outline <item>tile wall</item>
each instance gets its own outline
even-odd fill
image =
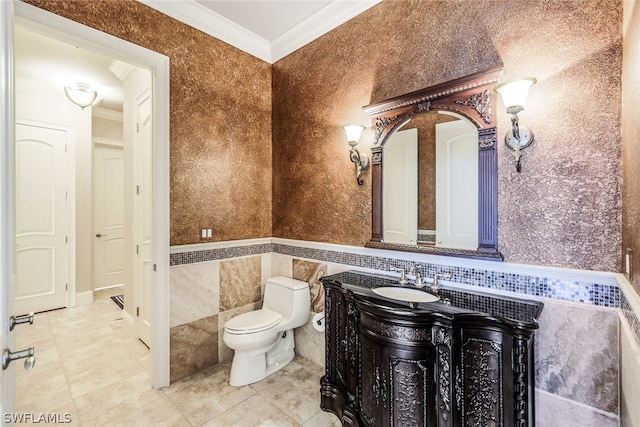
[[[217,363],[231,360],[233,352],[222,344],[223,327],[226,321],[239,314],[260,308],[263,285],[271,274],[271,255],[267,253],[258,255],[250,255],[219,260],[213,260],[173,265],[170,270],[171,313],[170,318],[170,378],[172,383],[176,381]]]
[[[366,250],[361,248],[277,239],[260,239],[254,244],[227,242],[228,246],[201,249],[196,244],[187,250],[172,248],[171,263],[171,380],[176,380],[216,363],[230,360],[234,354],[221,341],[224,323],[235,315],[260,307],[262,289],[268,278],[279,274],[309,282],[312,296],[312,315],[323,310],[323,290],[318,279],[322,276],[352,269],[389,273],[389,267],[416,265],[430,278],[438,270],[453,273],[453,281],[465,287],[500,292],[512,292],[544,301],[545,307],[539,320],[540,328],[536,335],[536,390],[538,422],[549,426],[561,419],[572,425],[616,426],[621,417],[640,417],[633,414],[634,406],[625,404],[631,397],[640,395],[639,381],[628,381],[621,394],[618,390],[619,384],[625,385],[625,379],[620,374],[621,364],[633,376],[640,376],[640,352],[637,344],[640,340],[640,321],[612,274],[522,266],[523,274],[518,274],[519,266],[490,262],[480,262],[439,257],[416,257],[408,254]],[[315,330],[310,323],[296,330],[296,352],[319,365],[324,366],[324,334]]]

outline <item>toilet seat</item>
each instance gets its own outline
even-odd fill
[[[251,334],[265,331],[274,327],[283,319],[281,314],[266,308],[262,309],[241,314],[228,321],[225,325],[225,331],[230,334],[240,335],[247,334]]]

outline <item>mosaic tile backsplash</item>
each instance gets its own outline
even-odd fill
[[[170,259],[171,266],[272,252],[302,258],[388,272],[393,266],[407,269],[414,264],[422,273],[425,278],[433,277],[437,273],[444,272],[452,274],[450,281],[495,290],[512,292],[539,297],[592,304],[600,306],[616,308],[620,307],[620,289],[614,285],[599,283],[590,283],[519,274],[499,272],[475,268],[455,266],[446,266],[430,263],[409,261],[396,258],[357,254],[346,252],[302,247],[273,243],[265,243],[253,245],[201,250],[171,254]]]

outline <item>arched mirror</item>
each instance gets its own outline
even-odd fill
[[[365,112],[373,117],[375,132],[372,153],[372,235],[367,247],[502,261],[497,242],[497,164],[495,110],[496,94],[492,91],[503,68],[495,68],[365,107]]]

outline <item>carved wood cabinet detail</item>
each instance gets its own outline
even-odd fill
[[[325,288],[326,354],[326,372],[321,381],[321,407],[337,415],[345,426],[432,426],[445,427],[466,426],[483,427],[534,426],[534,330],[538,327],[534,318],[529,323],[505,319],[477,311],[453,309],[444,305],[442,311],[433,308],[435,303],[411,309],[406,305],[376,297],[369,288],[347,285],[331,277],[322,279]],[[542,311],[542,304],[534,302],[534,310]]]

